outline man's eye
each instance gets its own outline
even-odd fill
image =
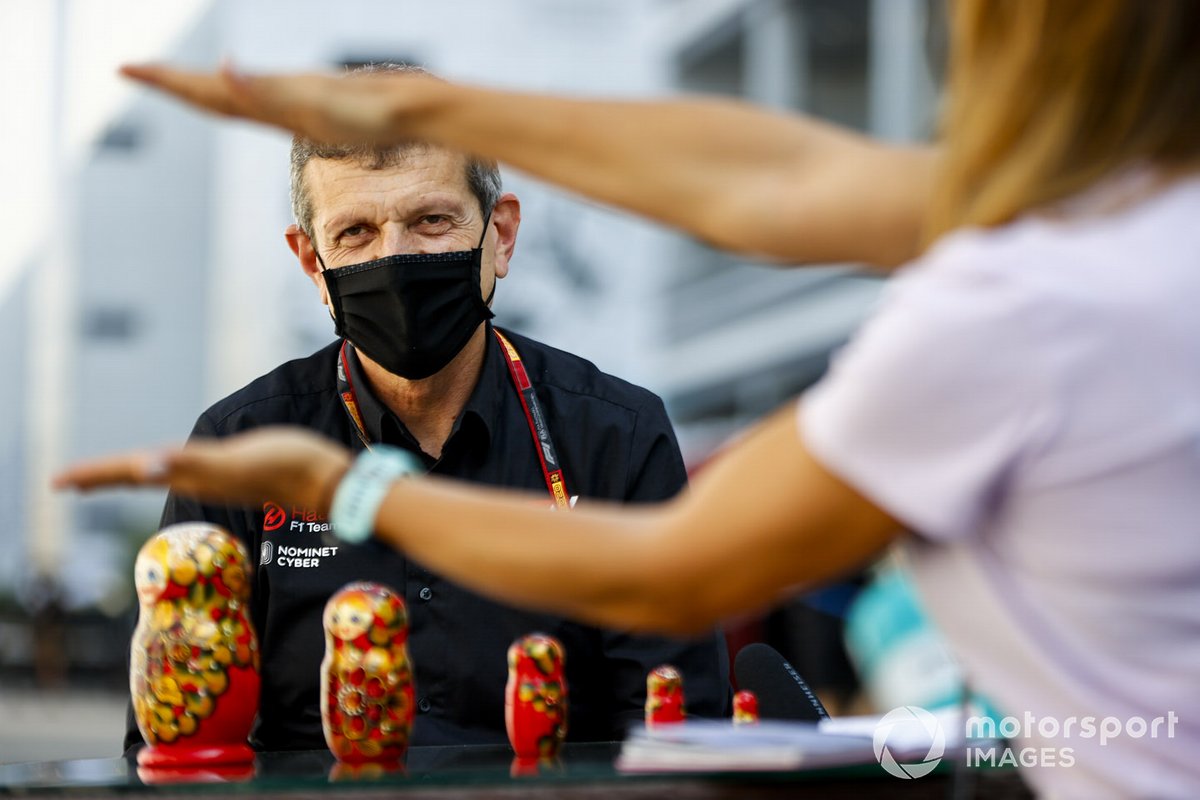
[[[353,225],[343,230],[339,236],[339,238],[351,238],[362,235],[366,230],[364,226],[360,225]]]
[[[420,221],[422,225],[439,225],[445,223],[447,219],[446,215],[432,214],[423,216]]]

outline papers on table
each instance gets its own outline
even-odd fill
[[[624,772],[695,771],[743,771],[788,770],[879,763],[873,745],[873,737],[881,716],[834,718],[817,723],[799,722],[763,721],[755,725],[733,727],[730,720],[691,720],[674,725],[634,729],[625,740],[615,768]],[[890,729],[886,744],[894,757],[922,758],[929,752],[930,739],[918,730],[907,735],[902,728]],[[957,711],[937,715],[944,731],[947,750],[959,746],[962,739],[949,733],[962,730],[961,718]]]

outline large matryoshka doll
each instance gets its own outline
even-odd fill
[[[144,767],[168,768],[253,762],[254,754],[246,741],[258,709],[260,680],[258,644],[246,611],[250,593],[247,554],[241,543],[219,526],[203,523],[183,523],[167,527],[144,544],[135,564],[135,581],[140,604],[140,618],[132,640],[130,686],[136,722],[148,746],[138,753],[138,764]]]
[[[562,645],[551,636],[534,632],[517,640],[508,649],[508,680],[505,693],[505,719],[508,736],[517,758],[521,760],[549,759],[556,757],[567,732],[568,692],[564,672],[564,655]]]
[[[406,646],[408,630],[407,615],[403,600],[393,591],[379,584],[359,582],[347,585],[332,596],[326,605],[324,615],[326,650],[321,669],[321,704],[323,728],[327,744],[337,759],[348,764],[378,763],[395,764],[403,757],[408,745],[413,721],[414,683]]]
[[[647,679],[647,696],[645,710],[645,719],[647,726],[652,726],[682,722],[686,715],[682,676],[673,665],[661,665],[650,672]]]

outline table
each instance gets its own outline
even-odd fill
[[[556,764],[538,767],[535,774],[514,776],[511,751],[505,746],[419,747],[410,749],[403,772],[369,777],[340,776],[339,766],[327,751],[259,753],[252,773],[243,780],[209,783],[148,784],[124,758],[25,763],[0,766],[0,795],[91,797],[143,796],[193,798],[235,796],[290,800],[343,796],[367,800],[398,795],[413,800],[467,797],[503,800],[529,797],[582,798],[714,800],[718,798],[838,798],[864,797],[917,798],[962,796],[1003,799],[1032,797],[1013,769],[964,769],[967,784],[955,786],[953,772],[946,764],[927,777],[906,782],[889,776],[875,764],[807,771],[781,772],[626,775],[612,768],[620,743],[576,743],[566,745]]]

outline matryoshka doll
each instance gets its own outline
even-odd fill
[[[562,645],[553,637],[538,632],[519,638],[508,649],[508,680],[505,693],[505,722],[509,739],[518,760],[552,759],[556,757],[567,732],[568,691],[564,673],[565,660]]]
[[[650,672],[647,679],[647,696],[645,710],[645,719],[647,726],[678,723],[683,721],[686,715],[682,677],[677,669],[670,665],[661,665]]]
[[[139,752],[138,765],[150,768],[174,768],[252,763],[254,755],[246,741],[258,709],[260,680],[257,638],[246,613],[249,599],[248,558],[244,547],[224,529],[207,523],[183,523],[167,527],[144,544],[135,563],[135,581],[140,604],[140,620],[132,638],[130,684],[136,722],[148,746]]]
[[[348,764],[398,764],[408,746],[413,721],[414,683],[406,646],[408,630],[407,615],[403,600],[386,586],[368,582],[359,582],[346,585],[329,599],[324,612],[326,651],[321,667],[321,705],[323,729],[328,746],[338,760]]]
[[[755,724],[759,722],[758,698],[751,690],[740,690],[733,697],[733,722],[734,726]]]

